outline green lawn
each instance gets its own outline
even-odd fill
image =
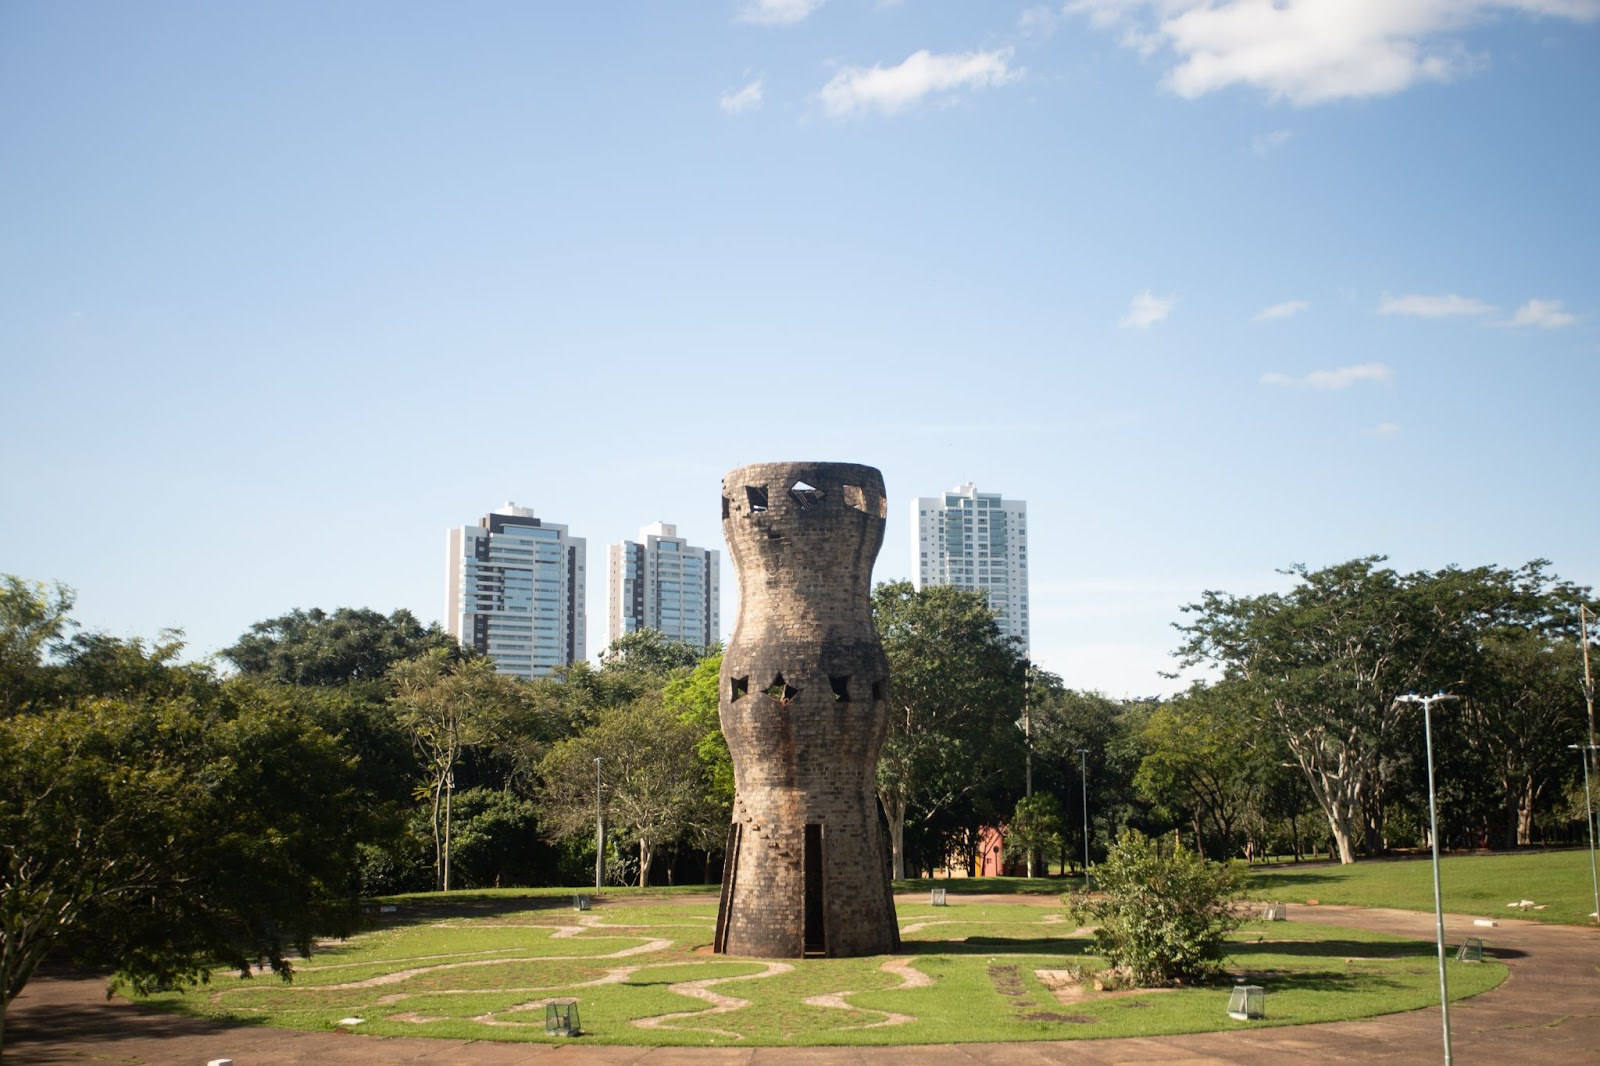
[[[370,932],[326,948],[298,967],[292,985],[266,975],[243,982],[221,972],[203,989],[150,997],[168,1008],[230,1020],[305,1029],[347,1029],[367,1034],[545,1041],[543,1003],[558,996],[578,999],[585,1042],[650,1045],[850,1045],[1058,1039],[1162,1034],[1343,1019],[1417,1008],[1436,1002],[1437,978],[1432,944],[1294,922],[1249,925],[1237,933],[1229,970],[1268,989],[1266,1022],[1240,1023],[1226,1017],[1227,985],[1059,1000],[1040,973],[1098,965],[1055,899],[995,903],[952,896],[949,907],[901,902],[902,951],[891,957],[827,960],[763,960],[709,955],[717,902],[707,894],[607,892],[587,914],[573,911],[569,892],[509,891],[402,897]],[[1473,995],[1500,983],[1506,968],[1494,961],[1480,965],[1450,964],[1453,996]]]
[[[1555,923],[1588,924],[1594,903],[1588,851],[1584,849],[1541,853],[1533,852],[1443,857],[1440,864],[1441,893],[1445,912],[1492,918],[1517,917]],[[1399,860],[1364,860],[1351,865],[1323,864],[1279,868],[1257,867],[1252,870],[1248,890],[1252,896],[1295,904],[1314,898],[1323,903],[1394,908],[1433,912],[1431,861],[1424,857]],[[1505,905],[1527,899],[1544,909],[1515,909]]]

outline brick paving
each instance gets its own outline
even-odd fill
[[[1024,1043],[851,1048],[638,1048],[569,1044],[537,1045],[412,1038],[395,1039],[226,1025],[148,1010],[120,999],[106,1000],[103,979],[48,975],[32,982],[8,1012],[5,1055],[7,1066],[57,1066],[101,1063],[125,1066],[201,1066],[215,1058],[232,1058],[237,1066],[268,1064],[490,1066],[963,1066],[1003,1062],[1008,1066],[1139,1066],[1147,1063],[1260,1066],[1293,1061],[1395,1064],[1442,1060],[1441,1029],[1437,1007],[1351,1022],[1163,1037]],[[1467,916],[1447,916],[1447,939],[1479,934],[1511,973],[1498,989],[1452,1005],[1455,1060],[1462,1065],[1515,1063],[1600,1064],[1600,930],[1507,919],[1494,929],[1477,929]],[[1324,906],[1291,908],[1291,919],[1375,930],[1432,941],[1432,914]]]

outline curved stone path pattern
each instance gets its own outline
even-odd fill
[[[217,1058],[232,1058],[237,1066],[262,1064],[488,1066],[868,1066],[967,1066],[986,1062],[1034,1066],[1057,1064],[1267,1064],[1291,1061],[1396,1064],[1442,1060],[1438,1007],[1356,1021],[1171,1036],[1020,1043],[841,1047],[645,1047],[588,1045],[579,1040],[558,1044],[501,1043],[423,1038],[384,1038],[230,1025],[154,1011],[106,995],[100,977],[36,977],[8,1011],[4,1062],[10,1066],[202,1064]],[[1454,1059],[1463,1066],[1528,1062],[1600,1065],[1600,930],[1501,918],[1495,929],[1476,928],[1471,917],[1450,915],[1446,922],[1447,940],[1483,935],[1489,951],[1507,965],[1510,976],[1497,989],[1451,1004]],[[1294,908],[1292,920],[1367,929],[1431,942],[1432,914],[1323,905]],[[675,987],[708,1003],[707,1009],[647,1020],[653,1024],[688,1028],[741,1002],[709,988],[726,978]],[[881,967],[908,982],[922,976],[902,959],[890,958]],[[853,1009],[842,992],[818,998],[817,1006]],[[601,980],[620,980],[635,967],[620,967]],[[893,1015],[869,1025],[895,1024]]]

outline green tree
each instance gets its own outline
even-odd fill
[[[1096,871],[1097,896],[1078,893],[1068,901],[1073,920],[1096,925],[1095,949],[1134,985],[1143,987],[1200,982],[1214,977],[1220,970],[1228,934],[1243,920],[1232,907],[1239,894],[1243,874],[1238,866],[1212,863],[1179,846],[1176,839],[1153,840],[1131,829],[1120,836]]]
[[[893,877],[906,876],[906,827],[909,819],[931,823],[937,815],[1000,781],[1019,784],[1024,742],[1016,723],[1022,711],[1024,663],[1013,641],[1002,634],[982,592],[940,585],[919,590],[904,581],[877,585],[872,596],[875,619],[890,669],[888,734],[877,770],[878,795],[888,821],[893,857]]]
[[[41,694],[41,664],[46,652],[61,642],[66,631],[74,625],[69,614],[75,601],[75,591],[57,582],[52,586],[5,574],[0,576],[0,713],[11,713]]]
[[[1226,678],[1248,689],[1262,725],[1278,731],[1327,819],[1342,862],[1354,862],[1364,832],[1367,851],[1382,847],[1386,790],[1397,786],[1396,768],[1417,764],[1417,715],[1394,700],[1408,691],[1446,689],[1462,697],[1468,713],[1480,715],[1483,748],[1501,747],[1498,776],[1509,793],[1521,789],[1531,816],[1528,767],[1537,764],[1535,775],[1553,773],[1561,754],[1547,741],[1564,731],[1541,714],[1550,709],[1560,723],[1582,713],[1575,697],[1543,708],[1539,694],[1550,689],[1549,669],[1559,656],[1539,657],[1537,646],[1574,631],[1570,618],[1586,591],[1546,575],[1542,560],[1513,571],[1490,567],[1398,574],[1371,556],[1313,572],[1302,565],[1289,569],[1299,582],[1287,593],[1241,598],[1214,591],[1184,610],[1193,614],[1180,655],[1187,664],[1207,662],[1223,667]]]
[[[1243,686],[1225,682],[1212,688],[1198,683],[1185,694],[1154,709],[1141,730],[1148,749],[1133,780],[1142,797],[1190,823],[1198,853],[1204,857],[1207,836],[1216,843],[1218,856],[1234,854],[1239,843],[1241,825],[1258,811],[1272,767],[1265,764],[1277,753],[1258,741],[1262,735],[1255,718],[1241,703]]]
[[[424,628],[409,610],[400,609],[387,616],[369,609],[338,608],[330,614],[320,609],[296,609],[279,617],[256,623],[235,644],[220,653],[244,675],[296,685],[336,685],[383,678],[396,663],[441,649],[457,657],[464,654],[453,638],[435,623]]]
[[[1314,572],[1300,564],[1287,571],[1300,581],[1289,593],[1240,598],[1212,591],[1183,610],[1193,615],[1181,654],[1186,665],[1209,662],[1223,667],[1227,678],[1251,689],[1263,725],[1279,730],[1328,820],[1342,863],[1354,862],[1365,827],[1370,848],[1381,829],[1383,762],[1404,713],[1393,703],[1396,696],[1443,680],[1450,665],[1461,661],[1462,608],[1429,595],[1430,574],[1401,575],[1379,566],[1382,557],[1369,557]]]
[[[697,747],[704,734],[657,698],[645,697],[623,707],[605,709],[591,728],[552,746],[540,765],[542,821],[555,838],[582,836],[593,829],[596,810],[596,759],[601,760],[606,823],[638,844],[639,885],[648,885],[653,856],[658,848],[678,840],[697,823],[708,818],[703,775]]]
[[[1050,854],[1059,852],[1062,845],[1064,825],[1059,802],[1052,794],[1044,792],[1037,792],[1019,799],[1006,829],[1005,842],[1007,853],[1025,856],[1026,874],[1030,878],[1035,876],[1035,857],[1041,853]]]
[[[1035,786],[1062,796],[1066,817],[1062,856],[1063,868],[1082,859],[1085,852],[1082,836],[1083,796],[1087,790],[1090,833],[1093,839],[1108,843],[1129,820],[1140,816],[1146,805],[1135,796],[1131,780],[1143,753],[1138,742],[1143,705],[1127,705],[1098,692],[1067,689],[1057,675],[1035,668],[1029,696]]]
[[[647,628],[627,633],[613,641],[600,655],[602,669],[641,673],[651,677],[664,678],[693,669],[703,658],[708,650],[700,646],[673,640],[658,630]]]
[[[719,689],[722,651],[718,649],[700,660],[691,673],[673,679],[663,687],[662,698],[666,709],[678,714],[680,721],[698,732],[696,750],[700,761],[708,802],[715,808],[725,812],[730,811],[734,796],[734,777],[730,751],[720,725]]]
[[[287,979],[290,951],[309,954],[313,936],[347,932],[355,916],[353,853],[359,820],[328,815],[352,809],[349,761],[332,738],[285,706],[225,686],[178,697],[97,699],[0,718],[0,1039],[5,1009],[52,950],[64,949],[84,963],[114,966],[138,990],[203,980],[218,961],[246,974],[263,959]]]
[[[456,772],[465,749],[490,743],[517,702],[516,679],[496,673],[490,659],[454,659],[447,649],[437,649],[422,656],[395,664],[389,672],[395,689],[392,704],[398,722],[407,730],[427,772],[425,790],[430,802],[437,887],[447,892],[451,886],[451,815]]]

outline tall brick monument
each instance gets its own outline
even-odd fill
[[[886,507],[881,472],[858,464],[795,462],[748,465],[725,475],[722,491],[723,531],[739,580],[741,599],[735,633],[723,657],[719,717],[730,747],[736,788],[714,943],[716,952],[766,957],[857,956],[890,952],[899,946],[885,837],[877,813],[874,778],[887,727],[887,664],[870,612],[871,567],[883,541]]]

